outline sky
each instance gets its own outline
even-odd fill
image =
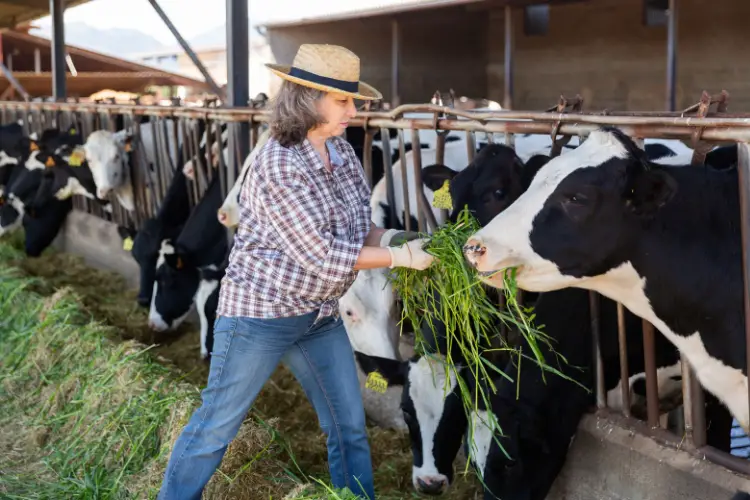
[[[64,18],[66,23],[81,22],[100,28],[129,28],[144,31],[168,46],[176,42],[147,0],[93,0],[85,4],[67,9]],[[374,6],[401,3],[405,0],[320,0],[249,0],[249,15],[252,24],[258,24],[264,21],[296,19],[302,17],[323,15],[346,11],[370,8]],[[225,23],[225,2],[202,0],[159,0],[159,4],[176,27],[185,38],[190,38]],[[48,16],[34,22],[40,26],[50,26],[50,18]]]

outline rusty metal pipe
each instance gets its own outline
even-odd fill
[[[645,376],[647,399],[647,413],[649,426],[654,427],[659,427],[659,406],[657,377],[656,373],[654,328],[652,324],[644,319],[642,324],[644,347]]]
[[[385,128],[381,128],[381,134],[383,150],[384,175],[386,179],[386,195],[390,213],[391,220],[396,222],[395,190],[393,176],[391,149],[389,129]]]
[[[406,231],[411,231],[411,217],[408,180],[407,164],[406,157],[404,134],[403,130],[399,129],[398,134],[400,157],[401,161],[400,161],[402,184],[403,205],[404,215],[404,226]],[[397,219],[393,219],[395,224]],[[419,211],[419,207],[417,206],[417,211]]]
[[[593,358],[595,362],[595,379],[597,408],[606,408],[606,394],[604,380],[604,370],[600,347],[601,343],[600,328],[600,319],[599,296],[597,292],[589,291],[590,316],[592,332],[592,338]]]
[[[412,153],[412,159],[413,163],[415,192],[417,199],[417,210],[418,232],[425,232],[426,218],[426,212],[431,212],[429,205],[425,200],[422,181],[422,166],[420,142],[419,131],[416,129],[412,129],[411,141],[413,146]]]
[[[365,136],[363,150],[363,167],[368,184],[371,190],[374,184],[372,160],[372,148],[375,130],[364,130]]]
[[[627,417],[631,417],[631,406],[629,380],[629,372],[627,352],[627,333],[625,327],[625,317],[624,306],[618,302],[617,307],[618,342],[619,346],[620,368],[620,379],[622,395],[623,409],[623,414]]]
[[[747,227],[750,221],[750,145],[746,143],[740,143],[738,147],[739,200],[740,198],[742,250],[743,285],[744,295],[744,310],[746,350],[746,371],[750,366],[750,253],[750,232]],[[750,429],[750,422],[740,422],[740,424],[747,433]],[[748,405],[750,405],[750,383],[748,386]]]

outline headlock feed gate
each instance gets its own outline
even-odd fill
[[[422,186],[422,168],[430,164],[445,164],[446,150],[463,148],[466,163],[471,161],[481,143],[501,142],[512,146],[532,134],[546,137],[550,157],[560,154],[573,136],[582,140],[600,126],[614,126],[633,138],[679,140],[693,149],[692,164],[702,164],[710,148],[719,144],[737,144],[739,170],[746,341],[743,348],[750,366],[750,208],[750,114],[731,114],[726,111],[727,94],[712,97],[705,93],[698,104],[680,112],[583,112],[582,100],[561,98],[558,104],[542,112],[510,111],[463,111],[438,104],[402,105],[388,112],[364,108],[350,124],[346,134],[350,142],[359,141],[363,167],[371,184],[383,189],[389,213],[383,215],[395,224],[403,207],[403,223],[404,229],[430,232],[447,219],[447,212],[432,208]],[[267,109],[236,109],[128,106],[110,104],[42,103],[0,102],[3,124],[21,121],[27,134],[53,127],[76,127],[85,137],[98,129],[131,131],[137,156],[129,174],[133,187],[135,211],[126,211],[112,194],[108,195],[114,209],[104,212],[96,201],[76,196],[75,208],[116,223],[137,228],[158,210],[175,171],[190,161],[192,166],[189,194],[193,206],[199,201],[211,180],[218,176],[224,198],[240,176],[242,160],[227,148],[238,141],[227,141],[238,123],[249,124],[251,149],[255,145],[269,118]],[[591,320],[594,341],[597,412],[669,446],[684,449],[750,478],[750,463],[746,446],[732,455],[706,445],[704,392],[683,356],[681,367],[682,402],[684,406],[684,437],[667,431],[660,417],[654,348],[655,328],[644,319],[641,332],[625,332],[624,307],[618,303],[618,327],[622,412],[609,410],[603,380],[604,367],[599,353],[600,337],[598,316],[593,312]],[[631,416],[626,336],[643,335],[644,347],[646,403],[646,422]],[[392,168],[394,153],[400,158],[410,157],[413,168]],[[590,291],[591,312],[598,311],[599,295]],[[147,125],[150,151],[145,151],[142,130]],[[415,146],[427,142],[427,149]]]

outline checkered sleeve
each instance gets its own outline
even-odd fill
[[[286,155],[270,155],[268,167],[264,173],[266,180],[262,194],[269,218],[279,237],[286,246],[284,250],[302,267],[326,281],[338,283],[349,279],[363,243],[335,238],[330,228],[328,205],[316,195],[317,191],[294,163],[295,159]]]

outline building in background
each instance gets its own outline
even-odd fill
[[[196,78],[173,69],[160,68],[123,59],[66,44],[66,81],[68,97],[85,100],[91,95],[103,90],[108,90],[138,94],[149,93],[153,87],[190,89],[191,92],[207,92],[209,88],[202,78]],[[51,44],[49,39],[29,34],[30,25],[13,29],[0,29],[0,62],[6,66],[23,89],[32,98],[44,98],[52,95]],[[4,74],[0,74],[0,100],[12,100],[20,97],[20,91],[14,88]]]

